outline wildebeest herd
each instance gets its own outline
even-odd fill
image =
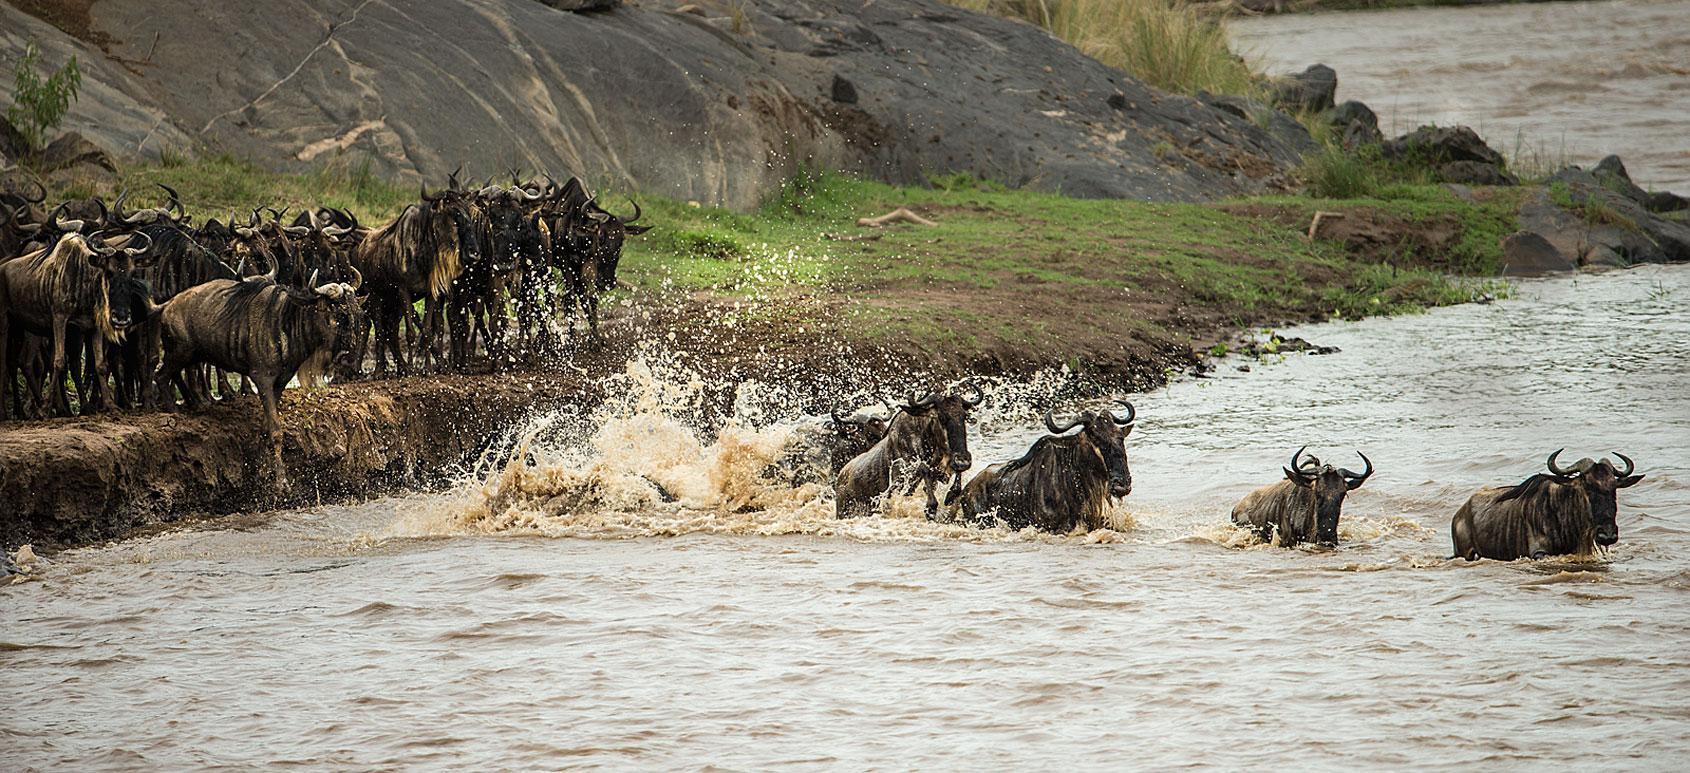
[[[585,314],[589,342],[598,342],[598,296],[613,287],[624,238],[650,227],[605,210],[575,178],[463,187],[454,172],[443,189],[427,191],[381,228],[363,226],[346,210],[322,207],[285,219],[285,211],[254,209],[246,218],[194,223],[174,190],[160,185],[166,197],[157,207],[127,210],[128,197],[62,202],[46,211],[44,189],[0,192],[0,417],[70,415],[67,376],[85,413],[120,407],[192,409],[250,387],[262,401],[278,482],[284,481],[277,396],[295,376],[304,382],[463,368],[478,359],[495,367],[559,352],[563,344],[551,323]],[[966,420],[985,394],[968,383],[960,391],[911,395],[884,420],[833,413],[816,465],[833,477],[838,518],[870,515],[886,493],[924,488],[926,516],[1063,533],[1102,526],[1109,503],[1132,492],[1125,443],[1137,417],[1134,408],[1088,410],[1061,424],[1047,411],[1044,436],[1018,459],[990,466],[962,486],[971,463]],[[1463,505],[1451,524],[1455,554],[1470,559],[1585,553],[1618,540],[1615,491],[1640,481],[1628,457],[1623,472],[1605,459],[1559,467],[1555,452],[1545,472],[1512,487],[1484,489]],[[1248,494],[1232,511],[1232,521],[1282,545],[1336,545],[1342,500],[1374,473],[1368,457],[1360,474],[1326,464],[1298,449],[1280,481]],[[950,481],[942,515],[936,487]],[[373,372],[363,374],[373,330]]]
[[[175,191],[165,186],[159,206],[129,210],[127,192],[110,205],[98,197],[45,206],[45,189],[34,183],[0,192],[0,417],[69,416],[68,375],[83,413],[122,408],[192,408],[248,388],[260,396],[281,475],[277,394],[297,375],[302,383],[373,376],[424,370],[463,369],[479,358],[496,369],[520,360],[555,355],[565,344],[551,322],[586,315],[589,342],[598,343],[598,296],[613,287],[624,238],[644,231],[637,203],[631,216],[605,211],[576,177],[559,184],[549,178],[465,188],[454,173],[442,189],[422,193],[389,224],[369,228],[344,209],[321,207],[296,214],[260,207],[247,215],[194,222]],[[373,373],[363,373],[374,329]]]
[[[999,525],[1061,533],[1103,527],[1108,503],[1131,493],[1132,480],[1123,440],[1132,432],[1137,412],[1129,402],[1117,401],[1125,415],[1117,418],[1111,409],[1087,410],[1059,425],[1052,410],[1043,419],[1049,435],[1037,440],[1021,458],[987,467],[963,485],[962,474],[971,467],[966,428],[967,413],[982,401],[981,390],[970,383],[959,393],[934,392],[893,407],[889,420],[873,422],[833,411],[837,460],[845,448],[857,454],[836,464],[836,518],[871,515],[876,498],[925,486],[928,519],[956,519],[975,526]],[[1618,541],[1616,490],[1641,481],[1628,457],[1615,453],[1626,467],[1618,471],[1610,461],[1583,459],[1565,469],[1557,463],[1558,450],[1547,458],[1548,472],[1533,475],[1518,485],[1482,489],[1460,508],[1452,520],[1454,555],[1470,560],[1532,558],[1566,554],[1588,554]],[[1361,473],[1322,463],[1303,447],[1294,452],[1281,480],[1248,493],[1231,511],[1232,523],[1255,532],[1261,539],[1286,546],[1308,543],[1335,548],[1344,495],[1364,484],[1375,472],[1370,458],[1358,453],[1365,466]],[[947,479],[952,481],[942,514],[933,489]],[[878,437],[865,436],[864,427],[879,428]]]

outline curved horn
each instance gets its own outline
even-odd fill
[[[179,197],[178,193],[172,188],[162,183],[155,183],[159,187],[166,191],[169,196],[169,200],[166,209],[172,209],[176,210],[177,214],[173,219],[180,221],[185,215],[185,211]]]
[[[1548,457],[1547,464],[1547,468],[1556,475],[1563,477],[1571,477],[1575,475],[1579,472],[1576,468],[1572,470],[1563,469],[1556,463],[1557,455],[1566,449],[1562,448],[1553,453]]]
[[[257,233],[255,230],[249,227],[243,227],[234,229],[235,234],[241,238],[250,239],[256,237]]]
[[[1125,426],[1130,425],[1136,420],[1136,410],[1130,402],[1122,400],[1115,400],[1116,403],[1126,408],[1128,412],[1126,419],[1115,419],[1115,423],[1119,426]]]
[[[1346,479],[1347,488],[1352,490],[1361,486],[1363,482],[1373,474],[1374,470],[1373,466],[1368,458],[1358,450],[1357,453],[1363,459],[1366,466],[1364,472],[1359,475],[1345,468],[1339,468],[1338,472]]]
[[[25,201],[34,204],[42,203],[45,199],[47,194],[45,187],[37,180],[31,179],[28,182],[36,187],[39,193],[36,197],[32,198],[20,192],[19,195],[23,197]]]
[[[153,242],[152,238],[146,233],[141,231],[136,231],[133,236],[138,236],[145,240],[145,245],[141,247],[125,247],[125,253],[132,256],[141,255],[151,249]]]
[[[247,260],[247,257],[243,255],[234,272],[236,274],[237,280],[244,278],[244,271]]]
[[[458,174],[462,171],[464,165],[460,162],[460,166],[449,175],[448,182],[448,188],[454,190],[458,189],[459,185],[457,178]]]
[[[1056,425],[1054,417],[1054,408],[1048,410],[1044,418],[1045,425],[1051,434],[1060,435],[1068,431],[1082,423],[1082,417],[1077,417],[1066,424],[1060,427]]]
[[[124,212],[122,207],[127,198],[129,191],[125,189],[120,192],[118,197],[112,206],[112,210],[118,220],[126,222],[132,222]]]
[[[286,233],[293,236],[302,236],[308,234],[312,229],[307,226],[285,226],[281,229]]]
[[[1634,462],[1628,457],[1616,451],[1614,455],[1626,463],[1626,467],[1624,471],[1617,474],[1617,476],[1622,478],[1628,476],[1634,471],[1635,467]]]
[[[1312,471],[1312,466],[1317,466],[1319,461],[1310,456],[1308,461],[1314,464],[1299,464],[1299,459],[1307,448],[1307,444],[1296,451],[1293,456],[1291,464],[1291,468],[1301,474],[1306,475]]]
[[[351,231],[351,228],[340,227],[331,225],[322,229],[323,233],[330,237],[339,237]]]
[[[109,221],[109,210],[101,198],[95,197],[93,200],[99,210],[99,215],[95,221],[97,227],[103,228]]]
[[[361,273],[356,267],[349,267],[352,274],[352,281],[348,283],[355,291],[361,287],[363,280]]]
[[[936,402],[940,399],[940,395],[936,392],[928,394],[925,398],[917,399],[917,392],[911,392],[910,397],[906,402],[906,407],[910,409],[919,409],[930,405]]]
[[[542,198],[542,194],[538,192],[530,192],[527,188],[521,187],[513,187],[513,189],[527,201],[535,201]]]
[[[635,209],[635,213],[631,216],[624,218],[617,215],[617,220],[624,225],[630,224],[638,220],[642,216],[642,211],[637,202],[630,197],[629,200]]]
[[[103,255],[110,255],[116,252],[117,248],[106,242],[102,235],[104,230],[95,230],[85,236],[85,241],[90,248]]]
[[[51,223],[61,231],[68,230],[63,227],[58,225],[60,221],[59,217],[68,207],[70,202],[65,201],[53,208],[49,213],[45,222]]]
[[[251,228],[255,228],[262,223],[262,219],[260,212],[261,207],[256,207],[252,209],[248,227]]]
[[[985,396],[982,389],[971,379],[964,382],[963,387],[972,390],[975,396],[973,400],[962,398],[963,403],[970,408],[975,407],[983,403]],[[624,222],[632,222],[631,220]]]

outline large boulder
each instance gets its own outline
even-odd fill
[[[1690,262],[1690,224],[1650,212],[1640,204],[1595,182],[1594,176],[1576,167],[1568,167],[1550,178],[1550,188],[1533,190],[1522,201],[1517,218],[1520,228],[1541,236],[1569,259],[1599,265],[1675,262]]]
[[[1501,154],[1492,149],[1470,128],[1463,126],[1447,127],[1424,127],[1380,144],[1382,158],[1392,161],[1429,165],[1440,182],[1475,185],[1516,185],[1518,180],[1505,171],[1505,161]]]
[[[565,12],[533,0],[440,0],[424,3],[368,3],[345,0],[103,0],[93,7],[92,31],[109,36],[112,57],[147,62],[142,90],[196,141],[297,171],[367,156],[384,176],[439,181],[463,163],[475,177],[517,169],[572,174],[705,203],[751,208],[806,165],[838,168],[897,183],[920,183],[933,173],[958,171],[1014,185],[1089,197],[1198,200],[1276,190],[1301,159],[1296,149],[1254,122],[1196,99],[1164,93],[1089,58],[1037,27],[925,0],[838,3],[833,0],[762,0],[743,4],[701,3],[683,13],[669,0],[645,0],[587,13]],[[88,51],[84,60],[116,61]]]
[[[1322,119],[1332,127],[1346,149],[1353,150],[1362,145],[1383,143],[1383,138],[1375,112],[1362,102],[1354,100],[1348,100],[1323,113]]]
[[[1652,212],[1661,213],[1673,212],[1690,207],[1690,201],[1673,193],[1664,191],[1650,192],[1644,190],[1633,182],[1619,156],[1610,154],[1601,159],[1589,173],[1595,182],[1640,204]]]
[[[1320,112],[1334,108],[1338,80],[1336,71],[1322,63],[1309,66],[1302,72],[1269,79],[1267,83],[1270,100],[1279,107],[1291,112]]]

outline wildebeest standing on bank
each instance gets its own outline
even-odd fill
[[[1358,451],[1366,466],[1361,474],[1322,464],[1313,455],[1299,461],[1305,446],[1294,453],[1291,466],[1283,469],[1286,479],[1257,489],[1243,498],[1232,510],[1232,521],[1240,526],[1253,528],[1262,539],[1270,540],[1277,534],[1281,545],[1288,547],[1304,542],[1336,547],[1342,503],[1347,493],[1361,486],[1374,470],[1370,460]]]
[[[960,514],[963,520],[979,525],[989,515],[1013,529],[1032,527],[1055,533],[1068,533],[1081,524],[1089,530],[1104,527],[1104,511],[1111,498],[1127,497],[1131,490],[1131,476],[1123,439],[1131,433],[1137,412],[1130,403],[1120,401],[1127,411],[1125,419],[1117,419],[1110,410],[1086,411],[1064,425],[1057,426],[1053,411],[1046,411],[1045,424],[1051,435],[1037,440],[1023,457],[1010,462],[991,465],[970,481],[960,494]],[[1063,435],[1076,426],[1084,426],[1080,433]]]
[[[419,348],[432,352],[442,327],[440,306],[452,283],[461,274],[463,263],[478,260],[482,247],[471,207],[462,192],[447,188],[432,195],[423,190],[421,203],[408,206],[393,222],[364,236],[352,257],[352,265],[362,276],[363,288],[369,299],[369,319],[374,323],[376,344],[376,375],[385,375],[388,354],[392,355],[399,376],[408,374],[409,358],[399,344],[399,327],[418,298],[425,299],[426,316]],[[367,338],[361,329],[355,362],[362,364]]]
[[[902,487],[924,482],[927,499],[926,512],[931,519],[937,512],[938,502],[934,491],[938,482],[967,470],[971,465],[971,457],[967,447],[966,422],[969,411],[984,399],[978,387],[971,386],[974,396],[971,400],[952,394],[932,393],[918,401],[914,394],[891,420],[885,437],[842,468],[836,482],[836,517],[845,518],[871,514],[873,498],[886,492],[895,484]]]
[[[1605,547],[1618,542],[1616,490],[1637,484],[1645,476],[1633,474],[1633,461],[1617,451],[1615,455],[1627,465],[1619,472],[1606,458],[1596,463],[1585,457],[1568,469],[1560,468],[1555,460],[1563,448],[1547,457],[1548,474],[1535,474],[1516,486],[1486,488],[1473,495],[1456,513],[1451,523],[1454,554],[1472,561],[1480,557],[1507,560],[1528,556],[1537,560],[1547,555],[1590,554],[1597,545]]]
[[[635,201],[632,216],[615,215],[599,207],[577,178],[570,178],[559,194],[558,214],[549,225],[554,260],[564,279],[563,305],[568,319],[572,319],[579,308],[588,318],[590,340],[596,344],[599,340],[598,326],[598,295],[615,288],[617,267],[626,236],[642,234],[652,227],[632,225],[641,217],[641,210]]]
[[[52,346],[52,373],[49,385],[54,409],[64,416],[70,413],[63,383],[69,363],[68,347],[73,335],[92,335],[104,340],[93,348],[94,382],[92,405],[84,405],[84,411],[105,409],[104,384],[107,372],[104,341],[119,341],[123,330],[131,324],[134,293],[130,281],[135,268],[150,265],[150,260],[137,258],[149,252],[150,243],[122,248],[106,244],[97,233],[86,236],[72,233],[58,240],[56,244],[0,265],[0,419],[5,417],[5,387],[10,384],[13,345],[24,331],[46,338]]]
[[[184,291],[166,304],[162,312],[163,363],[158,375],[160,392],[166,394],[169,381],[177,384],[192,409],[198,407],[198,399],[182,378],[183,368],[200,362],[251,377],[262,401],[279,486],[287,482],[281,458],[282,435],[277,414],[277,400],[285,385],[308,359],[326,363],[335,352],[350,349],[357,332],[362,330],[362,314],[352,284],[330,283],[304,290],[276,284],[271,276],[241,280],[215,280]]]

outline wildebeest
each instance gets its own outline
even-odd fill
[[[1055,533],[1067,533],[1082,525],[1089,530],[1104,527],[1105,508],[1111,498],[1126,497],[1133,486],[1123,439],[1131,433],[1137,412],[1129,402],[1117,401],[1127,409],[1126,418],[1116,418],[1110,410],[1086,411],[1059,427],[1051,410],[1045,416],[1045,426],[1052,435],[1039,439],[1019,460],[991,465],[974,477],[960,493],[960,517],[978,525],[990,517],[1013,529],[1031,527]],[[1080,433],[1063,435],[1076,426],[1084,426]]]
[[[286,472],[281,460],[281,436],[276,401],[287,383],[309,359],[326,363],[337,352],[351,348],[355,333],[362,329],[361,311],[352,284],[329,283],[304,290],[274,283],[273,275],[239,280],[213,280],[182,292],[163,307],[162,316],[164,358],[158,376],[160,393],[166,393],[167,381],[178,385],[192,410],[199,407],[197,396],[182,379],[183,368],[201,362],[252,378],[263,404],[278,485],[286,485]]]
[[[368,313],[375,326],[377,375],[385,374],[388,353],[392,355],[399,375],[408,373],[408,358],[401,350],[398,334],[400,322],[406,318],[415,299],[425,299],[428,310],[420,349],[431,350],[440,331],[440,303],[462,270],[463,263],[476,261],[482,248],[471,207],[462,193],[449,188],[432,194],[422,191],[422,203],[410,205],[391,223],[366,235],[352,256],[352,264],[362,276],[370,306]],[[356,362],[362,363],[366,339],[360,330]]]
[[[1263,540],[1272,540],[1276,534],[1281,545],[1289,547],[1304,542],[1336,547],[1342,503],[1347,493],[1361,486],[1374,471],[1370,460],[1358,451],[1366,466],[1362,474],[1320,463],[1313,455],[1300,460],[1305,446],[1292,454],[1291,467],[1282,468],[1286,479],[1257,489],[1244,497],[1233,509],[1231,517],[1235,524],[1253,529]]]
[[[0,418],[5,418],[4,389],[11,381],[11,353],[25,331],[46,338],[52,347],[51,397],[54,410],[68,416],[69,409],[63,383],[69,363],[71,335],[80,333],[115,343],[132,321],[132,303],[135,296],[130,281],[135,268],[150,265],[150,260],[140,257],[149,252],[150,241],[139,246],[118,247],[106,243],[97,233],[86,236],[73,233],[60,238],[51,249],[44,248],[0,265]],[[106,408],[103,385],[107,371],[104,345],[92,346],[95,384],[92,405],[84,404],[84,412]]]
[[[793,427],[781,454],[763,475],[795,487],[809,483],[824,484],[833,480],[845,464],[873,447],[887,433],[888,419],[866,413],[843,414],[837,400],[825,420],[799,422]]]
[[[563,304],[566,313],[571,320],[578,309],[584,311],[588,319],[590,340],[599,341],[598,327],[598,295],[615,288],[617,267],[626,236],[644,233],[652,227],[632,225],[643,213],[635,201],[632,216],[614,215],[598,206],[578,179],[571,177],[557,194],[559,199],[558,214],[548,225],[554,258],[564,280]]]
[[[936,483],[967,470],[971,465],[966,429],[967,413],[984,399],[978,387],[969,384],[973,398],[935,392],[918,400],[913,393],[889,423],[887,434],[872,447],[846,464],[836,479],[836,517],[845,518],[866,515],[872,511],[872,500],[896,485],[902,488],[924,483],[927,499],[926,512],[931,519],[937,512],[938,503],[935,493]]]
[[[1617,471],[1607,459],[1595,462],[1585,457],[1566,470],[1555,462],[1562,449],[1551,454],[1546,462],[1549,472],[1536,474],[1513,487],[1488,487],[1474,494],[1454,515],[1451,529],[1455,555],[1472,561],[1481,557],[1504,560],[1527,557],[1538,560],[1548,555],[1574,554],[1589,555],[1596,546],[1609,547],[1618,541],[1616,489],[1633,486],[1645,476],[1633,474],[1634,462],[1616,451],[1615,455],[1626,464],[1624,471]]]

